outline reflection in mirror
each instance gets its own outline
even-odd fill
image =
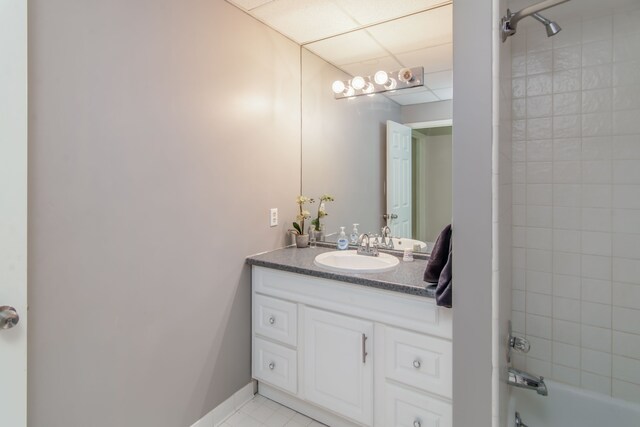
[[[383,226],[388,224],[394,236],[433,242],[445,217],[449,224],[451,217],[451,131],[452,65],[451,9],[448,5],[305,45],[302,50],[302,192],[306,196],[318,199],[323,194],[332,194],[336,201],[327,206],[328,215],[322,219],[325,233],[329,240],[343,225],[348,235],[356,222],[360,231],[379,235]],[[334,99],[332,84],[337,80],[347,81],[357,75],[370,76],[381,70],[397,70],[404,67],[424,67],[424,87],[348,99]],[[410,129],[408,143],[414,154],[396,172],[405,176],[405,199],[410,201],[403,214],[409,219],[401,225],[395,219],[388,222],[382,217],[390,212],[386,190],[389,186],[389,169],[387,155],[387,120],[406,126]],[[449,119],[448,128],[419,130],[412,124]]]

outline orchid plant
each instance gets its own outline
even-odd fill
[[[311,213],[307,210],[305,210],[303,206],[307,203],[311,204],[315,202],[315,200],[301,195],[296,198],[296,202],[299,207],[299,213],[296,217],[297,222],[293,222],[294,229],[291,231],[299,235],[304,235],[305,225],[305,220],[311,218]]]
[[[325,194],[320,197],[320,202],[318,206],[317,215],[311,222],[314,227],[314,231],[321,231],[321,226],[320,219],[328,215],[325,206],[325,202],[331,202],[335,200],[331,195]]]

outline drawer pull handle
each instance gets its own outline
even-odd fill
[[[419,369],[421,367],[421,363],[420,360],[417,359],[413,361],[413,367],[417,369]]]
[[[270,370],[274,370],[275,366],[275,363],[274,362],[270,362],[268,366]]]
[[[419,420],[415,420],[413,423],[413,426],[416,427],[421,427],[421,422]]]
[[[269,324],[273,325],[274,324],[276,320],[274,316],[270,316],[268,320]]]

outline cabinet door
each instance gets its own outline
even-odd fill
[[[373,323],[358,319],[321,310],[304,307],[304,369],[303,373],[304,391],[308,400],[342,415],[367,425],[371,425],[373,416],[373,361],[372,356],[373,348]]]

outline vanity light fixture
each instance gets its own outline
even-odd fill
[[[414,67],[412,68],[403,68],[397,71],[389,72],[382,70],[377,72],[372,76],[355,76],[350,80],[342,81],[338,80],[333,82],[332,87],[333,92],[336,99],[348,98],[352,98],[356,96],[371,95],[378,93],[421,86],[425,86],[423,78],[424,72],[423,67]]]

